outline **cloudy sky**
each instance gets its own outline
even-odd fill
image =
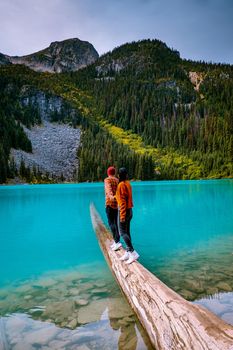
[[[126,42],[148,38],[155,38],[166,42],[168,46],[178,50],[182,57],[198,60],[233,63],[233,0],[0,0],[0,52],[10,55],[22,55],[31,53],[47,47],[52,42],[76,37],[91,42],[100,54],[108,51]]]

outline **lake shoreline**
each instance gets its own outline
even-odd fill
[[[99,180],[101,181],[96,181],[90,182],[92,181],[74,182],[66,182],[46,183],[29,183],[25,182],[9,183],[0,184],[0,189],[1,187],[12,186],[26,186],[55,185],[71,185],[92,184],[103,184],[103,180]],[[176,182],[189,182],[212,181],[216,181],[233,180],[232,176],[227,178],[212,178],[192,179],[188,179],[164,180],[138,180],[130,179],[130,182],[135,183],[149,183],[147,182],[154,183],[160,183],[169,182],[167,183]]]

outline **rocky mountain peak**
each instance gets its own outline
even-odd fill
[[[93,45],[86,41],[83,41],[77,38],[73,38],[62,41],[56,41],[51,43],[49,47],[35,53],[29,55],[18,57],[20,56],[5,56],[5,61],[3,59],[1,60],[5,62],[10,62],[14,64],[23,64],[36,71],[45,72],[50,72],[57,73],[71,71],[76,71],[88,65],[93,63],[97,60],[99,56]]]
[[[10,59],[9,61],[8,56],[4,55],[5,54],[0,53],[0,65],[6,65],[11,64]]]

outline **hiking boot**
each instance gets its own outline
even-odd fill
[[[126,262],[126,264],[130,264],[135,261],[139,258],[139,254],[134,250],[133,252],[129,252],[129,257]]]
[[[114,251],[116,251],[121,248],[122,244],[119,242],[117,243],[116,243],[110,248]]]
[[[128,259],[129,259],[129,252],[126,251],[119,259],[119,260],[124,261]]]

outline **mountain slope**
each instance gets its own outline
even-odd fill
[[[181,155],[187,156],[202,167],[202,171],[199,177],[225,177],[232,176],[233,148],[233,66],[186,61],[181,59],[176,51],[167,48],[165,44],[155,40],[145,40],[138,42],[124,45],[101,57],[91,66],[70,75],[71,81],[92,96],[94,107],[103,118],[112,124],[140,135],[146,144],[169,153],[177,152]],[[182,169],[178,170],[172,160],[170,166],[166,171],[168,178],[183,178]],[[194,76],[198,77],[197,85],[192,78]],[[197,178],[197,174],[193,174],[193,178]]]
[[[7,82],[5,92],[8,86],[20,81],[20,86],[30,84],[40,90],[59,97],[77,111],[76,125],[82,128],[81,145],[78,152],[79,162],[79,181],[104,179],[106,167],[111,164],[118,166],[125,165],[129,170],[131,177],[139,179],[187,179],[233,177],[233,69],[231,65],[218,65],[182,60],[177,51],[169,49],[164,43],[156,40],[145,40],[124,45],[101,57],[92,64],[76,72],[66,72],[59,74],[36,73],[22,67],[13,65],[0,68],[0,74]],[[74,122],[64,115],[59,117],[59,121]]]
[[[88,42],[84,41],[74,38],[75,39],[70,39],[59,42],[58,41],[51,43],[49,47],[38,52],[28,55],[19,57],[17,56],[5,56],[5,60],[10,62],[14,64],[23,64],[36,71],[57,73],[71,71],[75,71],[80,69],[94,62],[99,56],[97,52],[92,45]]]

